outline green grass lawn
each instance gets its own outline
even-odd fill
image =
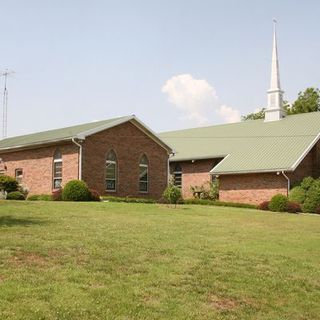
[[[88,203],[38,202],[8,202],[0,202],[0,319],[213,319],[320,319],[320,216],[284,214],[232,208],[196,206],[179,206],[175,209],[153,204]]]

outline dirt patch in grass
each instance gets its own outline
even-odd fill
[[[20,250],[14,251],[14,255],[9,258],[9,263],[15,266],[16,267],[35,266],[45,268],[43,267],[48,267],[53,264],[59,264],[59,262],[60,258],[64,256],[66,254],[62,252],[57,250],[52,250],[50,251],[46,254],[45,255],[35,252]]]
[[[209,305],[213,308],[217,310],[226,311],[233,311],[239,308],[240,306],[240,302],[236,300],[229,298],[220,297],[215,295],[210,295],[209,300]]]

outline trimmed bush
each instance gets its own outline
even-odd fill
[[[175,206],[182,197],[181,194],[181,189],[171,184],[164,190],[163,197],[168,200],[170,204],[175,204]]]
[[[90,192],[87,185],[84,181],[78,180],[70,180],[65,186],[62,191],[62,200],[65,201],[90,201]]]
[[[320,207],[320,180],[314,180],[313,184],[312,185],[307,192],[305,201],[302,208],[303,212],[305,212],[314,213],[316,210],[319,205]]]
[[[90,199],[91,201],[95,201],[97,202],[101,201],[101,198],[99,193],[95,190],[90,189],[89,191],[90,193]]]
[[[194,198],[196,199],[184,199],[181,203],[188,205],[188,204],[201,205],[221,206],[226,207],[246,208],[251,209],[257,209],[257,207],[256,205],[243,203],[229,202],[218,201],[201,199]]]
[[[25,200],[25,196],[19,191],[11,191],[13,192],[9,192],[7,195],[7,198],[5,199],[10,200]]]
[[[265,211],[269,211],[269,207],[270,201],[265,201],[261,203],[260,203],[257,208],[257,209]]]
[[[290,213],[298,213],[302,212],[302,209],[300,203],[291,201],[289,201],[287,205],[287,212]]]
[[[18,191],[19,185],[19,184],[16,179],[13,178],[9,176],[3,175],[4,176],[0,176],[0,190],[3,190],[7,192],[8,193],[10,193],[14,191]]]
[[[288,199],[287,197],[281,194],[276,194],[278,195],[273,196],[268,206],[271,211],[278,212],[285,212],[287,211]]]
[[[104,201],[117,202],[134,203],[153,203],[157,202],[153,199],[145,198],[140,198],[122,197],[104,196],[102,196],[102,200]]]
[[[58,190],[54,190],[52,193],[51,197],[53,201],[61,201],[62,199],[62,189],[56,189]]]
[[[311,187],[313,184],[315,180],[315,179],[309,176],[310,177],[305,177],[302,181],[300,185],[305,191],[308,191]]]
[[[39,194],[41,195],[32,195],[27,198],[28,201],[51,201],[53,200],[51,195],[43,194]]]
[[[289,195],[289,201],[296,202],[301,204],[304,203],[306,197],[306,193],[305,189],[300,186],[297,186],[290,190]]]

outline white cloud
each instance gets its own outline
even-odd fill
[[[234,109],[231,107],[225,105],[221,105],[217,111],[220,116],[228,123],[239,122],[241,118],[240,119],[240,114],[238,110]]]
[[[214,106],[217,101],[217,97],[215,89],[204,79],[195,79],[189,74],[181,74],[183,75],[174,76],[166,82],[162,88],[162,92],[167,94],[169,102],[176,106],[179,109],[185,112],[185,118],[193,121],[200,125],[208,122],[207,115],[210,110],[214,110]]]
[[[219,105],[218,97],[215,88],[204,79],[195,79],[189,74],[181,74],[173,77],[166,81],[165,85],[161,88],[163,93],[167,94],[170,103],[183,112],[182,118],[194,124],[201,125],[208,124],[213,118],[214,113],[218,114],[227,122],[233,122],[240,121],[240,112],[224,105]]]

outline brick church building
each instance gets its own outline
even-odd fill
[[[31,194],[50,194],[54,190],[59,188],[71,179],[80,179],[85,181],[91,189],[97,190],[101,194],[120,196],[160,198],[167,185],[168,177],[168,158],[172,151],[170,147],[134,116],[129,116],[84,124],[76,126],[5,139],[0,141],[1,173],[16,177],[19,182],[27,188]]]
[[[104,195],[160,198],[171,176],[176,185],[182,188],[183,198],[192,197],[191,187],[203,185],[215,179],[219,179],[219,200],[256,204],[269,199],[274,195],[280,193],[287,195],[291,185],[307,176],[320,177],[320,112],[309,113],[286,116],[283,104],[280,83],[276,35],[274,31],[271,78],[271,85],[268,91],[268,105],[265,115],[265,119],[168,132],[157,135],[134,116],[124,117],[5,139],[0,141],[0,174],[7,174],[13,176],[33,194],[48,194],[64,185],[71,179],[82,179],[93,189]]]

